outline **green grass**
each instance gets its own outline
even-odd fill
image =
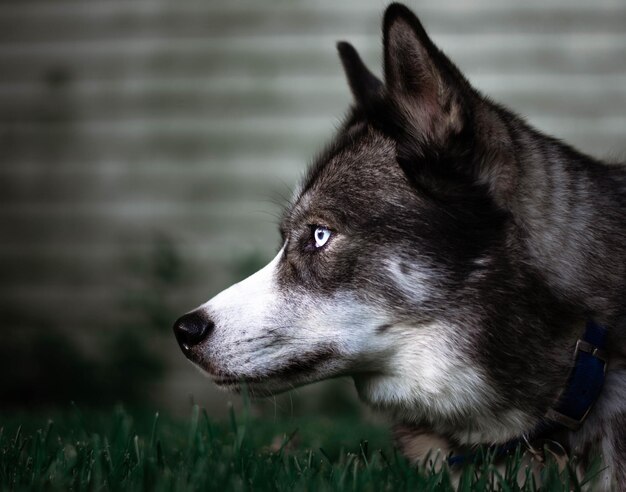
[[[345,417],[339,418],[292,419],[279,421],[231,415],[228,422],[215,422],[201,409],[194,405],[189,419],[183,420],[139,412],[130,413],[118,407],[113,412],[72,410],[50,414],[50,419],[32,414],[5,414],[0,421],[0,489],[7,490],[209,490],[221,491],[240,490],[316,491],[333,490],[396,491],[400,490],[441,491],[453,490],[448,471],[411,467],[393,448],[387,431],[381,427]],[[538,490],[536,483],[530,478],[521,488],[515,479],[521,466],[519,457],[511,457],[500,472],[487,460],[481,464],[467,466],[462,471],[458,490]],[[542,490],[580,490],[580,485],[567,470],[560,474],[554,464],[544,468]]]

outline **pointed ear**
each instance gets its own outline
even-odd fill
[[[442,143],[449,137],[462,131],[465,122],[464,117],[465,110],[464,91],[470,86],[459,71],[429,38],[417,17],[404,5],[393,3],[385,11],[383,27],[384,41],[384,67],[386,88],[391,100],[406,120],[409,132],[423,141]]]
[[[365,65],[354,47],[350,44],[343,41],[337,42],[337,47],[342,64],[352,93],[357,104],[366,105],[368,101],[382,94],[383,88],[383,83],[373,74],[369,70]]]

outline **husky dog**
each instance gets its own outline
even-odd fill
[[[601,479],[605,489],[626,489],[626,168],[603,163],[533,129],[522,119],[479,93],[429,38],[415,15],[401,4],[389,5],[383,21],[384,83],[370,72],[351,45],[342,41],[337,46],[355,102],[337,136],[315,162],[281,221],[282,248],[266,267],[178,319],[174,328],[183,353],[222,387],[237,391],[243,382],[255,394],[271,394],[324,379],[351,376],[362,400],[394,417],[400,445],[411,460],[420,460],[433,445],[449,454],[463,446],[496,445],[531,435],[562,394],[572,372],[574,351],[589,319],[607,328],[609,336],[603,360],[609,360],[604,388],[579,430],[560,432],[559,444],[584,461],[600,455],[606,466]]]

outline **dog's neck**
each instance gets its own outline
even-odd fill
[[[623,303],[616,302],[616,293],[626,292],[626,242],[616,234],[624,224],[626,213],[619,201],[606,194],[606,181],[626,179],[615,175],[616,170],[587,156],[560,142],[541,135],[521,122],[509,133],[509,148],[526,150],[513,152],[514,184],[506,205],[516,225],[517,234],[535,267],[544,274],[549,286],[562,297],[582,307],[598,321],[610,325],[614,324],[616,316],[625,313]],[[536,140],[540,136],[542,145],[527,145],[531,141]]]

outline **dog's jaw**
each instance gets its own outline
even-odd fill
[[[394,354],[386,359],[384,371],[380,373],[354,376],[359,394],[362,399],[374,406],[393,409],[402,417],[412,421],[420,420],[429,415],[452,419],[464,414],[473,413],[484,409],[484,402],[491,399],[485,379],[476,366],[466,359],[462,351],[462,341],[454,340],[454,329],[442,323],[434,322],[423,326],[395,325],[386,330],[385,336],[394,348]]]
[[[441,434],[451,436],[461,444],[473,444],[502,442],[519,435],[534,424],[533,417],[515,409],[495,411],[500,402],[485,373],[475,361],[469,360],[467,354],[472,352],[463,346],[466,342],[458,337],[459,329],[442,323],[434,323],[418,327],[398,325],[390,328],[389,335],[397,338],[392,356],[387,359],[386,370],[380,373],[355,375],[354,379],[360,398],[373,407],[391,413],[396,421],[414,424],[427,425]]]

